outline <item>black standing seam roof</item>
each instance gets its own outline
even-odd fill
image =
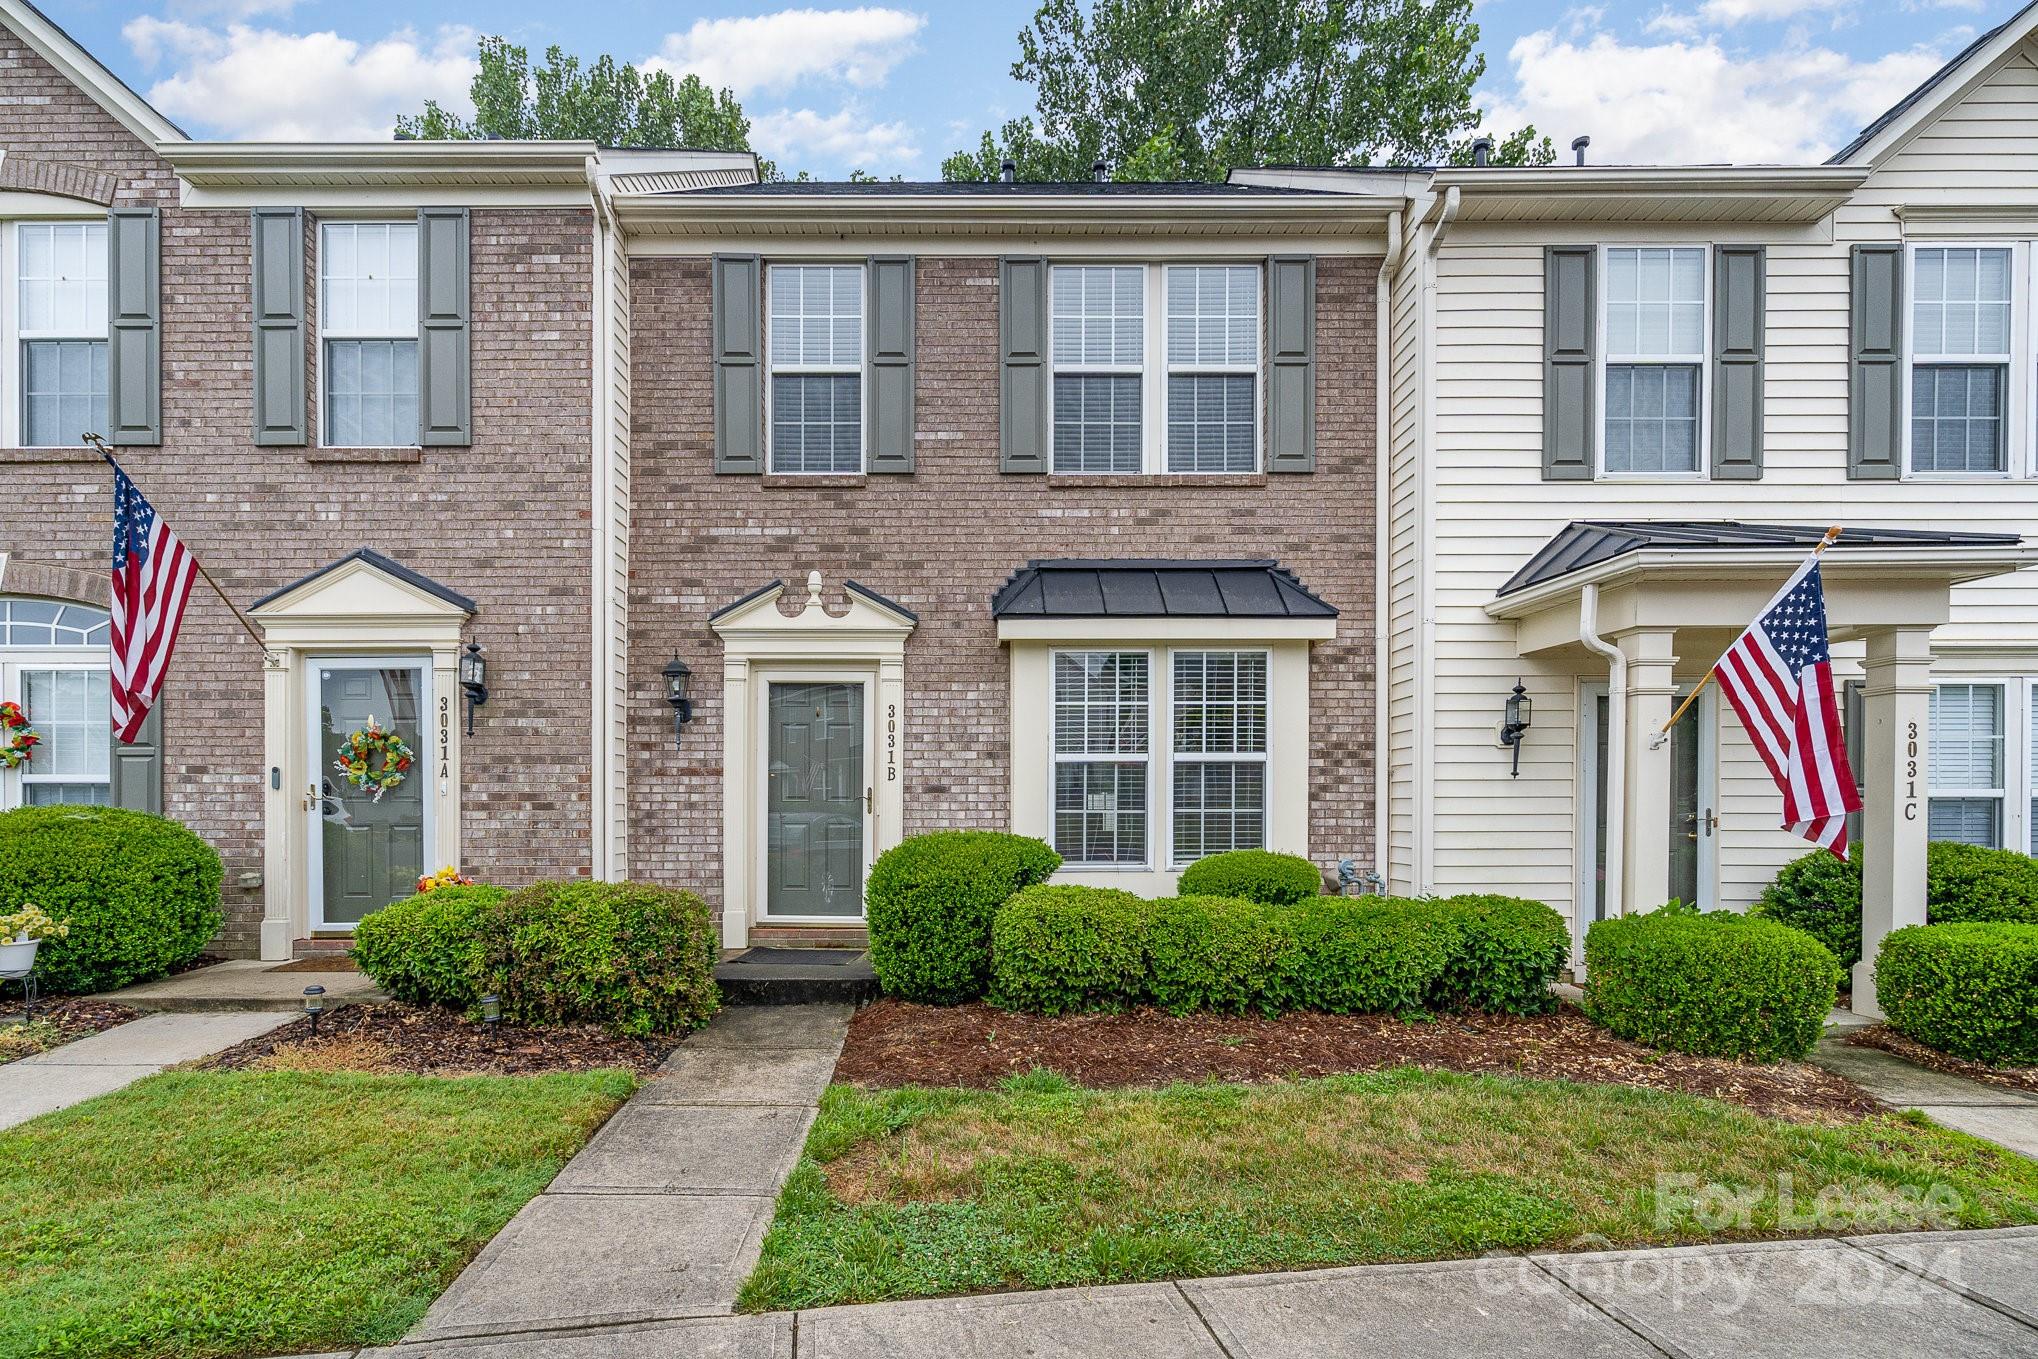
[[[1272,559],[1210,560],[1146,559],[1034,560],[1013,574],[991,599],[993,618],[1335,618],[1339,611],[1304,587],[1296,577]]]
[[[1502,597],[1643,549],[1714,550],[1816,547],[1827,531],[1825,527],[1751,524],[1734,521],[1576,521],[1563,528],[1496,592]],[[1843,529],[1834,547],[1929,548],[2014,546],[2021,542],[2020,535],[1860,527]]]
[[[2032,0],[2003,22],[1983,33],[1964,49],[1869,124],[1848,144],[1828,159],[1827,164],[1834,165],[1844,163],[1876,137],[1885,128],[1937,88],[1954,71],[2011,25],[2017,23],[2038,1]]]
[[[365,546],[256,599],[249,607],[253,609],[260,608],[356,560],[362,561],[460,608],[471,615],[477,612],[477,605],[472,599],[417,572]]]

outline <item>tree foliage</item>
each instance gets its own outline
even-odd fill
[[[941,173],[950,180],[995,178],[1007,158],[1025,179],[1084,179],[1102,158],[1118,179],[1222,179],[1233,166],[1276,163],[1373,165],[1463,163],[1482,116],[1471,95],[1485,68],[1471,0],[1094,0],[1045,0],[1019,37],[1020,53],[1011,74],[1036,90],[1037,115],[1015,119],[944,161]],[[1549,140],[1527,127],[1498,142],[1493,160],[1499,164],[1545,164],[1554,158]]]

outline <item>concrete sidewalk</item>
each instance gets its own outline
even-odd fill
[[[1919,1109],[1940,1124],[1993,1142],[2023,1155],[2038,1158],[2038,1097],[2010,1088],[1978,1082],[1918,1066],[1882,1049],[1849,1045],[1842,1034],[1830,1034],[1820,1042],[1810,1058],[1813,1063],[1855,1082],[1874,1096],[1895,1107]]]
[[[172,1065],[195,1060],[267,1032],[293,1018],[287,1013],[215,1013],[211,1014],[154,1014],[0,1067],[0,1128],[10,1127],[27,1120],[118,1089]]]
[[[670,1359],[999,1359],[1022,1355],[1056,1359],[1351,1359],[1459,1359],[1472,1354],[1538,1359],[1747,1359],[1751,1356],[1846,1356],[1850,1359],[2031,1359],[2038,1354],[2038,1227],[1992,1231],[1931,1233],[1395,1265],[831,1308],[762,1316],[702,1316],[648,1324],[418,1343],[361,1352],[361,1359]]]

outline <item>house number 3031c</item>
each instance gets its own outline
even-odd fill
[[[1919,758],[1920,752],[1919,745],[1920,731],[1918,723],[1912,722],[1907,725],[1905,773],[1905,800],[1902,814],[1906,821],[1915,821],[1919,813],[1917,782],[1920,771]]]
[[[896,704],[888,704],[886,710],[886,728],[885,737],[886,759],[886,782],[895,782],[898,777],[897,755],[898,739],[898,710]]]

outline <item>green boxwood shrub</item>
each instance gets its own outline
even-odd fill
[[[506,1020],[523,1023],[595,1022],[627,1035],[680,1032],[702,1027],[719,1007],[719,992],[712,973],[719,956],[719,938],[705,902],[690,892],[645,883],[578,881],[541,883],[517,890],[477,908],[479,963],[475,990],[498,995]]]
[[[1587,932],[1584,1009],[1595,1020],[1621,1036],[1653,1046],[1702,1055],[1766,1061],[1802,1057],[1819,1038],[1836,995],[1837,963],[1829,949],[1809,934],[1777,922],[1721,911],[1704,914],[1646,914],[1596,921]]]
[[[1845,862],[1826,850],[1816,850],[1786,864],[1750,909],[1750,915],[1774,920],[1813,935],[1833,953],[1842,972],[1860,959],[1862,947],[1861,918],[1862,875],[1861,848],[1856,844]]]
[[[1379,898],[1322,897],[1281,911],[1277,925],[1287,941],[1278,972],[1268,983],[1272,1009],[1307,1009],[1335,1013],[1406,1013],[1419,1011],[1448,964],[1454,938],[1421,903]]]
[[[1060,856],[1041,840],[1005,833],[984,831],[943,831],[908,838],[875,859],[865,888],[870,961],[885,992],[908,1000],[951,1005],[982,998],[990,981],[992,920],[999,907],[1018,890],[1045,881],[1061,864]]]
[[[1456,931],[1445,966],[1428,996],[1429,1009],[1468,1010],[1525,1015],[1547,1013],[1557,1005],[1550,988],[1570,956],[1570,931],[1565,919],[1545,903],[1503,895],[1468,894],[1422,903],[1423,907]]]
[[[1930,924],[1987,921],[2038,924],[2038,858],[2011,851],[1936,840],[1928,845],[1926,876],[1927,918]],[[1862,859],[1859,845],[1844,863],[1825,851],[1815,851],[1785,865],[1751,911],[1813,934],[1832,950],[1844,970],[1861,959]]]
[[[53,992],[94,992],[154,979],[199,954],[220,929],[222,868],[218,854],[192,831],[173,820],[124,809],[67,805],[23,808],[0,815],[0,914],[31,902],[70,926],[68,937],[44,942],[35,965],[41,988]]]
[[[1177,887],[1181,895],[1246,899],[1270,905],[1289,905],[1322,895],[1323,880],[1319,869],[1305,857],[1263,850],[1240,850],[1211,855],[1195,861],[1181,873]]]
[[[480,970],[480,914],[507,895],[507,889],[489,884],[448,885],[409,898],[370,914],[357,924],[351,953],[358,966],[392,997],[411,1003],[440,1005],[464,1009],[474,1004],[481,993],[476,985]]]
[[[1080,1010],[1125,1008],[1146,999],[1149,960],[1148,939],[1154,904],[1129,892],[1076,885],[1036,885],[1023,888],[997,909],[992,930],[990,999],[1000,1007],[1053,1015]]]
[[[1192,896],[1152,901],[1147,923],[1146,990],[1150,1002],[1175,1014],[1203,1011],[1238,1013],[1273,1010],[1273,981],[1282,974],[1292,938],[1280,925],[1281,908],[1251,900]]]
[[[1924,1044],[1968,1059],[2000,1065],[2038,1065],[2038,923],[1965,922],[1906,927],[1887,935],[1874,965],[1877,996],[1893,1028]]]

